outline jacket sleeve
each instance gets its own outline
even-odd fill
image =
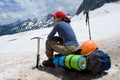
[[[54,36],[58,30],[58,25],[55,25],[51,32],[49,34],[47,38],[48,40],[52,40],[54,37]]]

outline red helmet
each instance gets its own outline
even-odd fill
[[[98,47],[96,42],[92,40],[88,40],[84,42],[83,43],[81,47],[81,54],[85,56],[86,56],[90,55],[93,51],[97,49]]]
[[[66,17],[66,14],[65,13],[61,11],[58,11],[52,14],[50,15],[54,17],[59,17],[63,19],[67,18]]]

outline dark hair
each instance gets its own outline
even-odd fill
[[[61,20],[62,21],[69,23],[72,21],[67,17]],[[60,18],[58,15],[57,18]]]
[[[61,20],[64,21],[68,23],[70,23],[72,21],[67,17],[64,19]]]

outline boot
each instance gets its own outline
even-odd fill
[[[55,66],[53,62],[52,63],[53,59],[47,59],[49,60],[45,60],[42,62],[43,66],[47,67],[51,67],[54,68]]]

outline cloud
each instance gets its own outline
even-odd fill
[[[3,14],[0,17],[1,21],[0,19],[0,23],[5,24],[16,21],[16,20],[20,19],[35,18],[39,18],[39,19],[48,14],[56,12],[57,10],[61,10],[67,13],[72,13],[72,14],[76,12],[77,9],[80,5],[82,1],[83,0],[73,0],[75,1],[71,0],[0,0],[0,14]]]
[[[0,2],[0,6],[3,6],[5,4],[2,2]]]

